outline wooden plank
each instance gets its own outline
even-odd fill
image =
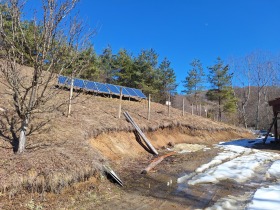
[[[157,151],[150,142],[138,126],[134,121],[132,117],[130,116],[128,112],[124,112],[124,114],[127,120],[131,123],[142,138],[151,151],[156,155],[158,155],[158,152]]]
[[[130,119],[132,124],[133,124],[136,129],[137,130],[139,134],[142,138],[146,144],[149,148],[151,150],[152,150],[155,155],[158,155],[158,153],[151,143],[150,142],[145,135],[134,121],[130,115],[128,115],[130,114],[126,112],[126,113]]]

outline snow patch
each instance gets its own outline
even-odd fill
[[[269,178],[273,178],[280,179],[280,160],[278,160],[274,162],[268,170],[266,174],[266,177]]]
[[[197,175],[192,178],[192,180],[188,181],[188,184],[192,185],[204,183],[218,183],[219,181],[228,179],[236,181],[242,183],[251,179],[258,170],[258,168],[269,162],[271,162],[280,157],[277,153],[264,152],[250,149],[232,145],[222,146],[226,152],[219,153],[214,159],[207,164],[203,165],[196,170]]]
[[[261,188],[256,191],[253,197],[253,199],[251,203],[250,202],[247,208],[249,210],[260,210],[258,209],[267,210],[273,210],[280,209],[280,185],[272,185],[267,188]]]
[[[241,209],[245,209],[247,203],[249,199],[250,201],[251,193],[245,193],[244,195],[236,196],[232,196],[230,195],[226,197],[220,199],[212,206],[204,209],[207,210],[219,210],[217,209],[226,210],[232,210]]]

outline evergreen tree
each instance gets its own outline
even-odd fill
[[[217,61],[217,62],[214,66],[208,67],[209,71],[209,76],[208,78],[213,88],[208,91],[206,95],[207,96],[209,100],[216,101],[218,102],[218,120],[221,121],[222,116],[222,112],[226,112],[228,113],[235,112],[236,108],[236,99],[233,93],[233,90],[231,86],[231,81],[233,76],[234,75],[229,73],[229,66],[227,65],[224,66],[223,62],[218,56]]]
[[[203,89],[202,82],[203,84],[203,77],[205,76],[201,62],[197,59],[194,59],[190,64],[192,68],[188,71],[187,75],[184,81],[183,81],[185,89],[185,90],[182,91],[190,95],[193,95],[194,99],[194,103],[196,106],[196,112],[198,112],[198,102],[199,94]]]
[[[103,50],[103,52],[100,56],[100,67],[101,73],[103,77],[103,82],[111,84],[116,84],[117,70],[115,63],[115,57],[112,53],[112,49],[111,46],[109,46]]]
[[[158,86],[159,92],[158,97],[158,101],[163,102],[164,102],[168,99],[168,95],[175,91],[177,87],[176,80],[176,76],[174,71],[170,66],[171,63],[170,62],[167,58],[163,58],[165,59],[161,62],[157,71],[158,76],[159,80],[159,88]]]
[[[121,49],[118,53],[115,60],[117,69],[118,69],[117,78],[117,84],[120,85],[130,87],[135,87],[137,86],[135,81],[137,80],[137,76],[138,76],[137,72],[134,67],[134,62],[131,55],[125,49]]]
[[[102,80],[101,75],[102,77],[100,66],[100,60],[95,51],[92,45],[90,45],[87,49],[82,52],[81,57],[86,57],[89,61],[88,68],[87,68],[82,72],[81,77],[82,78],[87,79],[93,81],[101,82]]]
[[[155,94],[159,91],[157,87],[158,87],[158,82],[159,78],[156,71],[156,67],[158,62],[158,54],[152,49],[148,50],[142,50],[138,57],[134,59],[134,71],[136,71],[137,78],[136,76],[135,81],[136,87],[142,89],[144,93],[149,94]]]

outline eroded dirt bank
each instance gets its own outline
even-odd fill
[[[252,138],[253,136],[248,132],[239,132],[231,129],[225,130],[210,131],[208,130],[198,130],[190,129],[186,127],[178,127],[174,128],[170,128],[160,129],[156,131],[152,132],[147,132],[146,135],[152,144],[156,149],[162,149],[160,148],[165,147],[170,143],[174,144],[183,143],[191,143],[207,145],[211,145],[218,142],[236,139],[247,138]],[[146,155],[148,154],[144,147],[140,144],[136,137],[136,134],[132,132],[114,132],[102,134],[97,137],[90,140],[90,144],[96,149],[100,151],[103,155],[113,162],[120,159],[131,158],[137,158],[142,155]]]

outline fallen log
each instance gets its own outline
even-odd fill
[[[146,174],[161,162],[167,157],[168,157],[175,154],[177,152],[173,152],[166,154],[156,158],[143,170],[142,170],[141,174]]]

